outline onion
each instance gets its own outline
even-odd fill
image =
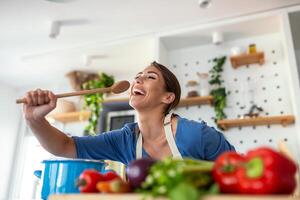
[[[126,170],[126,174],[128,178],[130,184],[133,189],[135,189],[141,186],[142,182],[144,182],[149,172],[150,168],[155,162],[155,160],[148,158],[144,158],[136,160],[135,160],[131,162],[128,166]]]

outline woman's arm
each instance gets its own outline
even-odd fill
[[[43,147],[49,152],[57,156],[75,158],[76,156],[76,149],[75,145],[74,140],[66,135],[62,132],[50,125],[48,121],[45,118],[46,115],[56,107],[56,103],[57,101],[56,97],[52,92],[38,89],[38,90],[28,92],[25,97],[26,101],[23,106],[23,111],[26,121],[28,125],[31,129],[35,136]]]

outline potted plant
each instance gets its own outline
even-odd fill
[[[223,119],[227,117],[224,111],[224,110],[226,106],[226,96],[227,96],[225,87],[221,84],[225,81],[222,78],[223,66],[226,60],[226,56],[221,56],[223,57],[218,57],[213,59],[214,64],[212,68],[209,72],[210,76],[209,84],[212,85],[212,89],[210,93],[213,97],[213,102],[215,114],[214,120],[216,122]]]
[[[103,94],[104,93],[96,93],[98,94],[93,94],[85,95],[84,98],[84,109],[88,109],[91,113],[88,122],[89,122],[87,126],[85,127],[84,132],[87,135],[96,135],[98,120],[100,113],[102,109],[102,103],[104,99]],[[105,73],[101,73],[98,78],[90,80],[82,84],[82,88],[86,90],[99,88],[108,87],[112,86],[114,83],[114,77],[106,74]]]

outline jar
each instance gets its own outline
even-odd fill
[[[231,56],[237,56],[242,54],[246,52],[243,51],[245,50],[241,48],[243,47],[237,46],[233,47],[232,47],[230,51],[231,51]]]
[[[203,96],[208,96],[210,93],[210,86],[208,80],[208,73],[199,73],[198,71],[197,75],[199,76],[200,88],[200,95]]]
[[[249,54],[254,53],[256,53],[256,45],[254,44],[250,44],[248,48],[248,50]]]
[[[198,85],[199,85],[197,81],[191,80],[192,81],[188,81],[188,83],[186,85],[188,92],[187,97],[192,97],[199,96],[198,91]]]

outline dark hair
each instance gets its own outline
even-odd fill
[[[168,106],[165,112],[165,114],[168,114],[170,111],[171,110],[177,106],[180,100],[181,92],[181,88],[178,80],[174,74],[166,67],[161,64],[160,64],[155,61],[151,63],[151,67],[152,66],[158,69],[161,73],[163,77],[165,83],[166,89],[169,92],[171,92],[175,94],[175,98],[173,102]]]

